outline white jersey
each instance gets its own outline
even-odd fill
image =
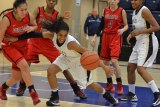
[[[61,55],[57,57],[55,61],[52,63],[58,66],[60,69],[61,67],[62,73],[65,70],[69,70],[71,74],[72,74],[74,79],[78,81],[77,82],[81,87],[82,88],[87,88],[85,87],[93,83],[93,79],[92,81],[91,76],[92,75],[88,76],[86,70],[81,66],[80,61],[81,54],[73,50],[69,50],[67,46],[70,42],[74,41],[79,44],[79,43],[73,36],[69,35],[68,35],[63,45],[59,46],[58,46],[56,38],[56,36],[53,40],[54,43],[56,48],[61,52]]]
[[[158,49],[158,42],[157,38],[154,33],[150,33],[152,34],[141,34],[136,36],[136,40],[137,40],[130,57],[129,60],[130,63],[134,63],[138,65],[139,66],[149,67],[152,66],[153,63],[156,57]],[[142,13],[143,9],[148,8],[144,6],[138,11],[138,12],[137,14],[135,10],[133,13],[132,20],[133,27],[138,30],[145,29],[146,27],[146,29],[150,27],[151,25],[148,23],[146,21],[142,16]]]
[[[141,7],[141,8],[137,14],[135,9],[133,12],[132,21],[133,28],[139,30],[146,28],[148,27],[146,26],[150,27],[150,25],[147,25],[147,24],[146,20],[142,17],[142,13],[143,9],[147,8],[148,7],[145,6]],[[142,40],[143,38],[143,40],[147,37],[148,37],[149,34],[141,34],[137,36],[136,35],[136,40]]]
[[[66,57],[71,58],[76,58],[81,56],[79,53],[73,50],[69,50],[67,47],[68,43],[72,41],[74,41],[79,44],[80,44],[74,37],[68,34],[67,38],[66,39],[66,40],[62,46],[58,46],[57,43],[57,41],[55,37],[54,36],[53,41],[55,45],[55,46],[60,52],[60,53]]]

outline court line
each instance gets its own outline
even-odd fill
[[[84,106],[82,105],[87,105],[84,107],[112,107],[110,106],[96,105],[84,103],[73,102],[67,101],[61,101],[60,99],[60,106],[56,106],[59,107],[65,107],[62,105],[65,105],[61,103],[65,103],[69,104],[73,107],[74,107],[74,105],[75,103],[76,105],[76,107],[80,107],[78,106],[82,107]],[[7,94],[8,97],[12,98],[16,97],[17,99],[17,96],[13,95]],[[41,101],[48,101],[48,99],[44,98],[40,98]],[[30,97],[26,96],[22,96],[28,99],[30,99]],[[37,105],[37,106],[41,104],[42,102]],[[73,104],[72,106],[71,104]],[[8,101],[9,101],[9,100],[8,99]],[[31,101],[31,103],[32,103],[32,102]],[[80,105],[78,105],[78,104],[79,104]],[[46,107],[47,107],[47,106],[46,105]]]
[[[66,84],[71,84],[69,83],[63,82],[59,82],[57,83]],[[48,84],[48,81],[44,80],[40,80],[43,82],[47,82]]]
[[[49,92],[53,90],[41,89],[36,88],[36,90],[40,91]],[[70,91],[74,91],[72,89],[64,90],[59,90],[58,88],[58,91],[63,91],[65,92]],[[19,88],[14,88],[10,87],[10,89],[15,89],[15,90]],[[27,88],[26,90],[28,90]]]

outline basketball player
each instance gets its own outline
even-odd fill
[[[44,38],[32,38],[29,40],[28,47],[27,60],[30,66],[31,63],[38,63],[39,61],[39,54],[41,54],[47,58],[51,63],[60,55],[59,51],[56,49],[52,41],[52,40]],[[37,32],[43,31],[46,30],[42,28],[41,23],[42,22],[46,21],[49,22],[49,20],[54,20],[58,18],[59,12],[56,10],[54,8],[57,3],[57,0],[46,0],[47,5],[45,8],[44,6],[36,8],[33,14],[34,20],[35,18],[38,26]],[[79,87],[76,82],[73,78],[69,71],[65,70],[67,71],[62,72],[70,83],[71,87],[72,87],[75,94],[79,97],[83,99],[85,99],[87,98],[83,92]],[[24,92],[26,88],[25,82],[22,80],[21,80],[19,88],[16,95],[19,96],[23,96]]]
[[[137,41],[130,56],[129,61],[127,68],[128,77],[129,91],[127,95],[121,98],[121,100],[127,100],[134,101],[138,101],[137,97],[135,93],[135,77],[136,79],[135,73],[136,68],[137,70],[140,75],[148,85],[151,89],[154,95],[154,100],[152,106],[156,106],[160,105],[160,93],[157,87],[155,82],[152,77],[148,72],[146,69],[146,68],[151,66],[153,63],[156,57],[158,49],[158,42],[156,37],[154,33],[155,31],[159,30],[159,26],[149,9],[145,6],[143,6],[143,0],[131,0],[131,2],[133,9],[136,9],[133,12],[132,21],[134,30],[131,32],[127,38],[128,43],[130,44],[129,40],[134,37],[135,37]]]
[[[74,76],[84,89],[85,87],[90,88],[94,90],[103,95],[103,97],[107,100],[113,105],[117,105],[118,101],[107,91],[98,84],[93,82],[93,81],[91,78],[91,74],[90,72],[88,76],[86,70],[80,66],[80,60],[81,54],[88,51],[89,50],[81,46],[77,40],[72,36],[68,34],[69,30],[69,26],[64,22],[62,18],[61,18],[57,20],[52,22],[53,23],[44,24],[43,26],[49,31],[57,33],[54,35],[55,37],[53,38],[53,34],[46,32],[41,33],[33,32],[19,36],[19,40],[23,40],[32,37],[40,37],[52,39],[55,44],[56,48],[61,52],[61,55],[56,58],[56,59],[51,65],[48,69],[48,75],[47,75],[50,86],[52,90],[50,99],[46,102],[47,106],[54,106],[59,105],[59,101],[58,86],[56,76],[57,73],[68,69],[72,72]],[[105,72],[111,75],[112,74],[112,70],[101,61],[99,66],[102,67]],[[14,39],[17,40],[17,39],[18,38]]]
[[[8,35],[16,37],[20,35],[21,34],[28,32],[28,33],[36,30],[37,28],[36,24],[33,19],[33,16],[27,12],[27,5],[26,0],[15,0],[13,4],[13,9],[8,9],[2,12],[1,14],[9,10],[13,10],[9,12],[8,12],[2,19],[0,23],[0,45],[2,42],[6,44],[4,45],[2,45],[2,50],[3,54],[12,64],[12,74],[10,78],[5,82],[4,82],[2,86],[0,86],[0,99],[3,100],[7,100],[6,92],[9,87],[16,83],[22,78],[23,78],[29,90],[30,95],[32,98],[34,106],[35,105],[39,103],[40,101],[37,93],[34,87],[32,77],[31,79],[30,70],[27,61],[25,60],[27,51],[27,40],[19,41],[12,43],[3,39],[5,35]],[[1,48],[1,44],[0,46]]]
[[[117,83],[117,86],[118,94],[122,94],[124,93],[123,90],[121,75],[121,72],[120,67],[118,61],[121,50],[122,40],[122,36],[123,32],[127,30],[128,28],[127,20],[126,15],[126,13],[124,9],[120,7],[118,7],[119,0],[108,0],[109,5],[109,9],[108,7],[104,9],[104,11],[101,23],[99,28],[98,35],[100,35],[100,32],[103,30],[102,42],[101,47],[100,56],[109,66],[110,61],[111,61],[113,66],[115,70],[116,79]],[[113,85],[112,78],[111,76],[106,74],[107,75],[107,79],[106,90],[113,92],[115,91],[115,89]],[[122,21],[124,26],[122,29]]]

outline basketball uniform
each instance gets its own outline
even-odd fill
[[[154,32],[150,34],[141,34],[137,36],[136,37],[136,43],[134,47],[130,57],[129,59],[129,63],[133,63],[137,64],[137,66],[149,67],[152,66],[153,63],[156,57],[158,50],[158,42],[157,38],[154,33]],[[133,13],[132,19],[133,27],[138,30],[150,27],[150,26],[142,16],[142,13],[143,9],[148,8],[144,6],[142,7],[141,8],[137,14],[134,10]]]
[[[39,56],[37,55],[41,54],[45,56],[50,62],[53,62],[56,58],[56,57],[60,55],[59,51],[56,49],[52,41],[53,40],[42,38],[31,38],[29,41],[28,50],[27,57],[27,61],[34,63],[38,63],[39,61]],[[58,13],[58,11],[56,10],[53,11],[52,15],[50,15],[50,16],[45,13],[44,7],[39,7],[39,15],[38,15],[36,20],[38,27],[37,32],[40,32],[42,29],[41,22],[43,22],[47,21],[47,22],[51,20],[57,19]]]
[[[3,43],[7,44],[2,46],[3,50],[4,51],[2,51],[5,57],[11,62],[12,62],[12,68],[15,69],[19,70],[20,69],[16,66],[22,59],[26,58],[27,48],[27,40],[12,42],[13,43],[9,42],[11,41],[3,40]],[[23,21],[17,21],[14,16],[13,13],[13,11],[9,12],[5,15],[9,20],[10,22],[10,26],[7,29],[5,35],[7,35],[11,36],[16,37],[22,34],[27,33],[22,29],[24,28],[30,24],[30,18],[28,13],[26,16],[21,20]]]
[[[84,89],[93,82],[91,79],[91,74],[88,81],[87,80],[88,76],[87,78],[87,71],[83,68],[82,67],[80,63],[80,60],[81,54],[80,54],[77,52],[73,50],[69,50],[67,47],[67,44],[72,41],[74,41],[79,44],[79,43],[73,36],[69,35],[68,35],[66,40],[62,46],[58,46],[57,43],[56,38],[53,38],[53,42],[55,43],[56,48],[60,51],[61,55],[57,57],[57,59],[52,63],[60,67],[62,71],[67,70],[69,70],[73,76],[76,81],[77,79],[77,83]]]
[[[112,11],[108,8],[107,7],[104,11],[104,30],[102,38],[102,42],[100,54],[100,57],[104,59],[105,60],[110,60],[111,58],[118,59],[119,59],[120,51],[121,53],[122,40],[122,36],[120,35],[118,35],[118,31],[121,27],[122,21],[123,21],[122,16],[122,12],[123,8],[119,7],[114,11]]]

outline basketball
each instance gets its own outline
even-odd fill
[[[85,69],[88,70],[92,70],[98,67],[99,63],[100,65],[100,60],[98,55],[94,52],[86,52],[84,53],[83,53],[80,59],[81,66]]]

